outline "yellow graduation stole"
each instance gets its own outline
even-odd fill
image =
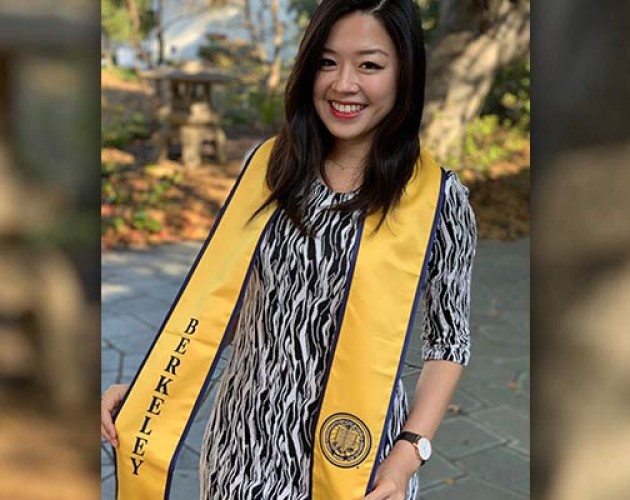
[[[392,408],[395,385],[399,377],[416,306],[423,284],[443,196],[443,172],[423,149],[416,165],[415,174],[407,186],[398,206],[378,231],[373,232],[380,218],[378,213],[361,218],[331,359],[328,365],[315,434],[311,470],[311,500],[358,500],[372,489],[378,456],[384,445],[385,430]],[[269,195],[265,175],[273,138],[259,147],[241,173],[134,380],[116,418],[119,446],[116,451],[117,500],[155,500],[169,497],[169,488],[178,452],[199,407],[227,338],[238,315],[261,236],[277,208],[274,204],[248,223],[249,218]]]

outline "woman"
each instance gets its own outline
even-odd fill
[[[386,417],[370,428],[350,412],[335,427],[322,420],[324,392],[333,392],[334,377],[337,358],[343,358],[339,344],[353,308],[361,308],[361,316],[388,299],[387,291],[369,307],[351,297],[363,272],[356,268],[358,248],[369,248],[370,233],[392,235],[382,250],[395,254],[399,233],[416,233],[414,226],[396,224],[407,215],[411,193],[424,192],[419,172],[430,162],[420,151],[418,135],[423,107],[425,56],[418,9],[412,0],[322,0],[305,34],[286,91],[286,122],[265,158],[268,195],[249,218],[255,220],[270,207],[278,207],[263,230],[244,292],[242,305],[230,337],[234,350],[223,375],[204,439],[201,455],[201,498],[206,499],[282,499],[333,498],[314,490],[331,479],[317,468],[332,468],[331,475],[359,467],[368,455],[375,457],[360,487],[347,496],[369,500],[415,498],[418,490],[417,470],[430,455],[430,439],[434,436],[469,356],[469,289],[476,237],[474,216],[467,200],[467,191],[452,172],[442,172],[427,243],[421,252],[424,311],[424,367],[417,383],[411,411],[400,379],[400,365],[394,366]],[[112,386],[103,397],[102,435],[116,447],[117,441],[111,415],[120,404],[127,386]],[[370,401],[373,388],[366,383],[358,392],[358,401]],[[383,285],[393,277],[384,268],[372,269]],[[404,354],[407,341],[403,335],[395,352]],[[383,322],[395,322],[400,314],[393,314]],[[373,342],[366,336],[356,347]],[[365,221],[375,221],[370,232]],[[365,366],[379,361],[366,359]]]

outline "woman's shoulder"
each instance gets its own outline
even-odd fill
[[[445,196],[453,196],[464,197],[468,200],[469,192],[469,188],[461,182],[456,172],[456,171],[447,169],[443,167],[442,168],[445,174]]]
[[[476,228],[475,215],[469,200],[469,188],[462,183],[455,171],[443,168],[445,174],[444,197],[441,213],[441,218],[444,224],[451,226],[466,226],[467,230],[474,233]]]

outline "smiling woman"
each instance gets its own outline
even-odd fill
[[[223,349],[231,342],[234,350],[224,372],[205,433],[200,458],[202,500],[239,498],[309,500],[411,500],[418,494],[418,468],[431,457],[431,443],[469,356],[469,291],[476,236],[474,217],[464,188],[453,173],[442,170],[420,146],[418,135],[422,115],[425,63],[423,39],[418,8],[412,0],[322,0],[305,33],[287,87],[285,99],[286,122],[278,136],[260,145],[248,158],[242,172],[144,364],[125,396],[128,385],[112,388],[103,399],[103,435],[117,446],[118,498],[162,498],[170,485],[169,471]],[[400,378],[419,300],[423,301],[424,364],[411,408]],[[174,340],[194,322],[184,358],[172,367]],[[124,398],[114,429],[110,415]]]

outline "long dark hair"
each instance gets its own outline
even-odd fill
[[[371,213],[381,210],[381,224],[387,214],[399,201],[405,186],[413,174],[414,166],[420,151],[419,130],[423,111],[426,61],[419,9],[413,0],[323,0],[316,10],[301,42],[285,92],[285,122],[275,141],[271,154],[266,179],[272,193],[256,214],[275,200],[301,230],[309,232],[302,220],[310,186],[318,172],[325,178],[324,162],[334,140],[318,116],[313,103],[313,88],[322,53],[332,27],[340,18],[357,11],[372,15],[382,23],[396,48],[399,64],[396,99],[393,108],[377,127],[366,161],[363,182],[356,196],[337,206],[336,210],[349,211],[359,209]]]

